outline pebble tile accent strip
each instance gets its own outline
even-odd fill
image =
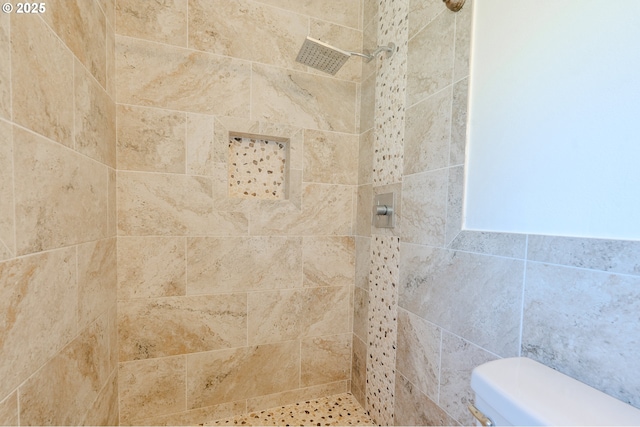
[[[398,295],[400,242],[398,237],[388,237],[376,236],[372,241],[371,266],[369,288],[369,316],[366,396],[368,413],[377,424],[384,425],[395,425],[394,414],[395,368],[396,364]]]
[[[272,141],[266,140],[234,136],[229,139],[229,196],[237,198],[248,198],[272,200],[282,200],[286,198],[285,190],[286,172],[285,168],[287,147],[285,142]]]
[[[403,171],[403,157],[406,92],[408,36],[408,26],[404,23],[408,20],[409,6],[409,0],[388,0],[379,2],[379,8],[378,45],[385,45],[389,42],[395,42],[397,51],[391,58],[384,58],[378,62],[379,66],[376,81],[376,99],[374,153],[372,178],[374,185],[383,185],[401,182]]]
[[[371,426],[375,425],[353,396],[349,392],[328,397],[310,400],[280,407],[214,421],[204,424],[208,426],[346,426],[350,425],[359,426]]]

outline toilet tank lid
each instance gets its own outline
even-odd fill
[[[629,405],[555,370],[528,358],[517,357],[494,360],[477,367],[472,371],[471,386],[477,396],[483,400],[505,418],[513,425],[640,425],[640,410]]]

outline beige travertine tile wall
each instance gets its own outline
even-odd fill
[[[0,425],[112,425],[118,422],[116,299],[117,295],[115,205],[115,144],[114,53],[113,1],[62,0],[45,2],[46,10],[43,14],[0,14],[0,317]]]
[[[355,240],[353,233],[356,205],[360,127],[357,100],[360,88],[361,60],[355,59],[333,78],[294,61],[298,50],[308,33],[347,49],[359,50],[362,46],[361,1],[176,0],[165,2],[118,0],[115,7],[117,100],[118,310],[120,420],[122,424],[197,424],[228,416],[350,390],[351,374],[353,292],[355,277]],[[242,162],[261,164],[261,150],[230,150],[228,134],[286,142],[285,167],[273,181],[286,177],[286,191],[270,200],[234,196],[235,188],[229,189],[230,167],[237,157],[248,158]],[[241,170],[242,192],[264,184]]]
[[[352,389],[377,423],[402,425],[470,425],[474,423],[465,406],[473,398],[469,383],[472,367],[496,358],[522,355],[536,359],[632,405],[640,408],[640,360],[635,356],[640,327],[637,316],[640,299],[640,246],[638,242],[461,231],[462,192],[471,15],[473,2],[469,0],[459,14],[448,11],[440,0],[365,0],[364,16],[374,16],[379,30],[378,44],[388,42],[386,34],[395,34],[397,46],[407,42],[407,49],[378,64],[375,100],[368,100],[365,90],[367,78],[363,76],[361,113],[375,104],[373,138],[361,127],[360,165],[359,172]],[[393,233],[374,229],[372,241],[369,214],[371,195],[401,187],[399,224]],[[392,65],[406,60],[406,75],[397,79],[406,95],[397,98],[398,90],[382,84]],[[375,333],[386,324],[388,335],[383,340]],[[389,115],[404,116],[401,127]],[[367,138],[374,141],[373,155],[368,152]],[[399,250],[395,251],[391,240],[399,236]],[[371,158],[370,171],[361,160]],[[386,309],[379,301],[385,296]],[[394,368],[395,376],[385,378]]]
[[[368,336],[369,274],[371,266],[371,226],[372,186],[372,174],[374,150],[374,124],[376,88],[377,60],[362,64],[362,77],[359,95],[359,136],[357,180],[358,184],[355,227],[354,231],[356,248],[353,329],[351,391],[362,406],[366,408],[366,389],[367,377],[366,372],[369,341]],[[362,19],[363,25],[363,39],[362,50],[377,45],[378,23],[377,18],[378,0],[364,0],[363,5]]]

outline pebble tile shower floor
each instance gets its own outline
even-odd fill
[[[346,426],[350,425],[359,426],[373,426],[374,424],[365,411],[349,392],[324,398],[313,399],[293,404],[209,422],[206,426]]]

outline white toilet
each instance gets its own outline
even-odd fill
[[[633,407],[548,367],[528,358],[520,357],[495,360],[477,367],[472,371],[471,386],[475,393],[475,404],[468,407],[481,425],[532,426],[537,425],[574,426],[604,425],[611,426],[633,425],[640,426],[640,410]]]

